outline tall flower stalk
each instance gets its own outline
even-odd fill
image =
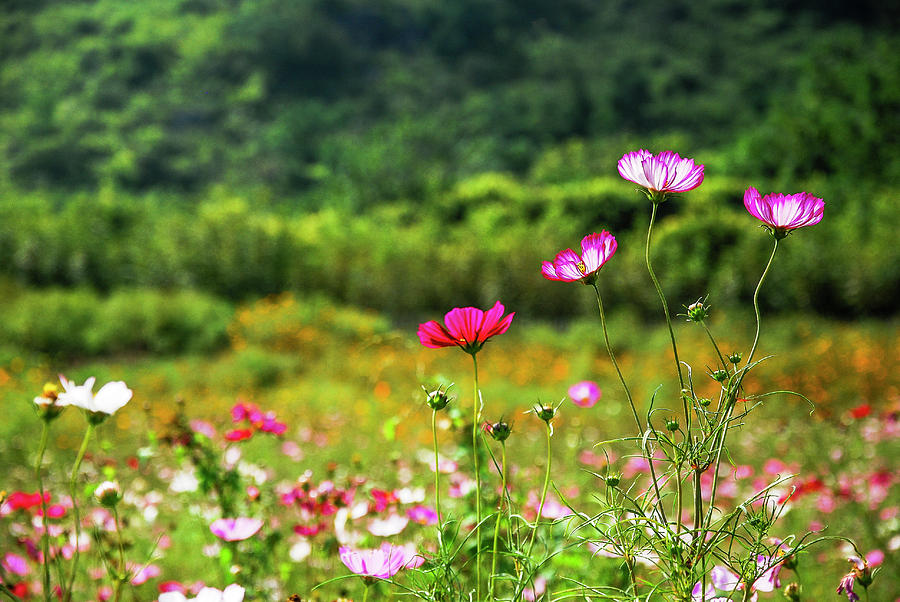
[[[48,444],[50,427],[48,420],[43,420],[42,431],[38,456],[35,465],[35,472],[38,483],[41,501],[42,521],[42,525],[41,546],[43,558],[42,567],[42,589],[45,602],[49,602],[51,598],[50,585],[50,565],[48,519],[45,491],[42,472],[42,467],[44,455]]]
[[[489,579],[488,598],[494,600],[494,589],[495,585],[498,551],[499,530],[502,517],[503,504],[506,497],[506,476],[507,472],[506,449],[505,442],[511,431],[509,424],[502,421],[492,424],[486,424],[484,428],[493,438],[501,443],[501,462],[500,466],[501,484],[501,492],[495,522],[492,545],[492,552],[491,571]]]
[[[77,480],[81,464],[85,455],[89,442],[95,427],[93,423],[89,421],[70,476],[70,495],[72,499],[74,524],[74,549],[70,573],[65,592],[66,602],[70,602],[72,598],[72,591],[77,573],[77,569],[80,555],[80,537],[81,519],[79,510],[77,486]]]
[[[444,325],[432,320],[419,325],[417,333],[422,344],[429,348],[458,347],[472,356],[473,364],[472,451],[475,476],[476,520],[474,532],[475,541],[476,591],[476,599],[481,600],[480,526],[481,522],[481,485],[478,449],[478,429],[481,397],[479,388],[477,354],[491,337],[504,333],[508,330],[514,316],[514,312],[504,316],[505,307],[498,300],[493,307],[486,311],[474,307],[454,308],[445,315]]]
[[[478,378],[478,367],[476,353],[472,352],[471,356],[473,361],[473,373],[474,389],[473,398],[472,431],[473,464],[475,477],[476,522],[474,535],[475,539],[476,587],[476,598],[480,600],[481,573],[480,550],[481,552],[480,529],[482,519],[481,506],[481,483],[478,448],[478,432],[480,401]]]

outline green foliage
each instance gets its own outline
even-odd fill
[[[0,309],[0,335],[5,343],[25,349],[66,357],[79,357],[137,352],[161,354],[204,352],[222,347],[226,341],[226,326],[233,310],[228,304],[195,292],[168,293],[141,289],[120,290],[103,299],[89,290],[39,289],[5,300]]]

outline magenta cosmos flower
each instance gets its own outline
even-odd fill
[[[819,223],[823,216],[825,201],[806,192],[791,194],[772,193],[762,196],[756,188],[750,187],[744,192],[744,204],[749,213],[763,222],[777,239],[783,238],[794,229]]]
[[[666,194],[686,192],[697,187],[702,183],[704,175],[704,164],[695,164],[692,158],[682,158],[679,154],[672,151],[664,151],[655,156],[647,150],[643,149],[627,153],[618,161],[618,172],[625,179],[647,189],[648,197],[656,202],[665,200]]]
[[[594,233],[583,238],[581,242],[582,254],[580,255],[569,249],[559,252],[553,262],[545,261],[542,265],[542,272],[545,278],[551,280],[569,282],[581,281],[588,284],[592,281],[596,274],[615,252],[617,248],[617,243],[615,237],[605,230],[599,233]]]
[[[505,308],[498,300],[493,307],[487,311],[472,307],[454,308],[445,315],[444,325],[432,320],[419,325],[418,334],[421,343],[425,346],[431,348],[438,348],[456,346],[471,354],[477,353],[488,339],[507,331],[516,312],[503,316]]]
[[[253,536],[260,530],[263,525],[263,521],[259,519],[240,517],[238,518],[223,518],[213,521],[210,525],[211,532],[221,539],[228,541],[239,541],[247,539]]]
[[[595,382],[591,381],[582,381],[572,385],[568,390],[568,395],[572,402],[580,407],[589,408],[594,406],[601,396],[601,390]]]
[[[378,549],[355,550],[343,545],[339,550],[340,559],[352,572],[365,578],[389,579],[404,568],[414,568],[421,565],[423,559],[406,549],[385,543]]]

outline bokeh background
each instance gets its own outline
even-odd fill
[[[30,462],[36,419],[27,406],[42,384],[61,371],[76,378],[127,379],[136,400],[103,435],[107,446],[167,423],[179,398],[192,416],[221,418],[238,396],[274,408],[295,427],[337,438],[306,457],[310,467],[353,460],[363,469],[389,475],[392,467],[353,453],[376,448],[396,460],[429,440],[419,384],[466,379],[465,359],[420,348],[414,336],[416,322],[439,317],[452,306],[504,304],[518,315],[510,334],[489,345],[484,388],[502,410],[526,409],[536,398],[560,399],[575,380],[596,379],[608,394],[592,414],[571,414],[569,455],[627,424],[598,332],[589,291],[543,280],[539,263],[593,231],[607,228],[619,238],[619,251],[602,275],[615,343],[644,403],[669,368],[660,309],[641,262],[650,206],[614,169],[619,156],[636,148],[672,149],[707,165],[704,185],[662,206],[653,257],[671,304],[677,308],[707,294],[714,308],[713,327],[736,350],[752,340],[751,296],[771,243],[742,205],[743,190],[810,192],[826,200],[825,220],[788,238],[760,297],[766,318],[762,351],[775,354],[754,384],[798,389],[820,405],[811,417],[800,400],[783,397],[765,407],[748,453],[778,457],[820,474],[835,474],[835,463],[857,460],[895,475],[898,457],[862,440],[853,409],[869,405],[868,419],[897,420],[900,277],[897,206],[900,195],[900,4],[880,1],[590,0],[151,0],[5,0],[0,11],[0,390],[10,418],[0,425],[0,468],[9,467],[7,489],[28,479],[13,466]],[[834,528],[896,558],[900,526],[861,501]],[[698,374],[713,362],[698,334],[680,325]],[[62,433],[56,442],[63,451],[77,445],[81,432]],[[350,423],[365,435],[350,444],[339,435]],[[526,441],[540,441],[540,425],[520,425]],[[848,452],[823,458],[823,444]]]

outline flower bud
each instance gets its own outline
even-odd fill
[[[699,322],[703,322],[709,315],[709,307],[704,305],[704,299],[697,299],[697,301],[686,307],[688,321]]]
[[[59,416],[64,408],[64,406],[60,406],[57,401],[59,392],[58,386],[52,383],[46,383],[43,388],[41,395],[34,398],[34,402],[38,407],[42,417],[45,421],[49,421]]]
[[[697,401],[702,407],[708,407],[711,403],[711,399],[709,398],[698,398]]]
[[[671,432],[676,432],[679,428],[679,424],[677,420],[678,419],[670,418],[666,420],[665,426],[667,430]]]
[[[440,387],[438,389],[431,391],[426,391],[426,403],[432,410],[439,411],[445,408],[452,400],[447,391]]]
[[[538,405],[534,407],[534,412],[542,421],[548,422],[553,419],[556,413],[556,409],[551,405]]]
[[[615,473],[608,473],[604,480],[608,487],[617,487],[621,481],[621,474],[613,472]]]
[[[112,508],[116,506],[121,499],[121,491],[118,483],[114,481],[105,481],[96,487],[94,495],[101,505],[108,508]]]
[[[493,439],[500,442],[504,442],[511,435],[511,426],[502,420],[495,423],[485,423],[483,427],[484,431],[491,435]]]
[[[785,598],[792,602],[800,602],[800,586],[797,582],[793,582],[786,585],[783,593]]]
[[[710,375],[712,379],[720,383],[723,383],[729,379],[729,373],[725,370],[720,369],[712,372]]]
[[[731,363],[736,365],[739,364],[742,360],[742,353],[740,352],[733,352],[733,353],[727,356],[727,358]]]

